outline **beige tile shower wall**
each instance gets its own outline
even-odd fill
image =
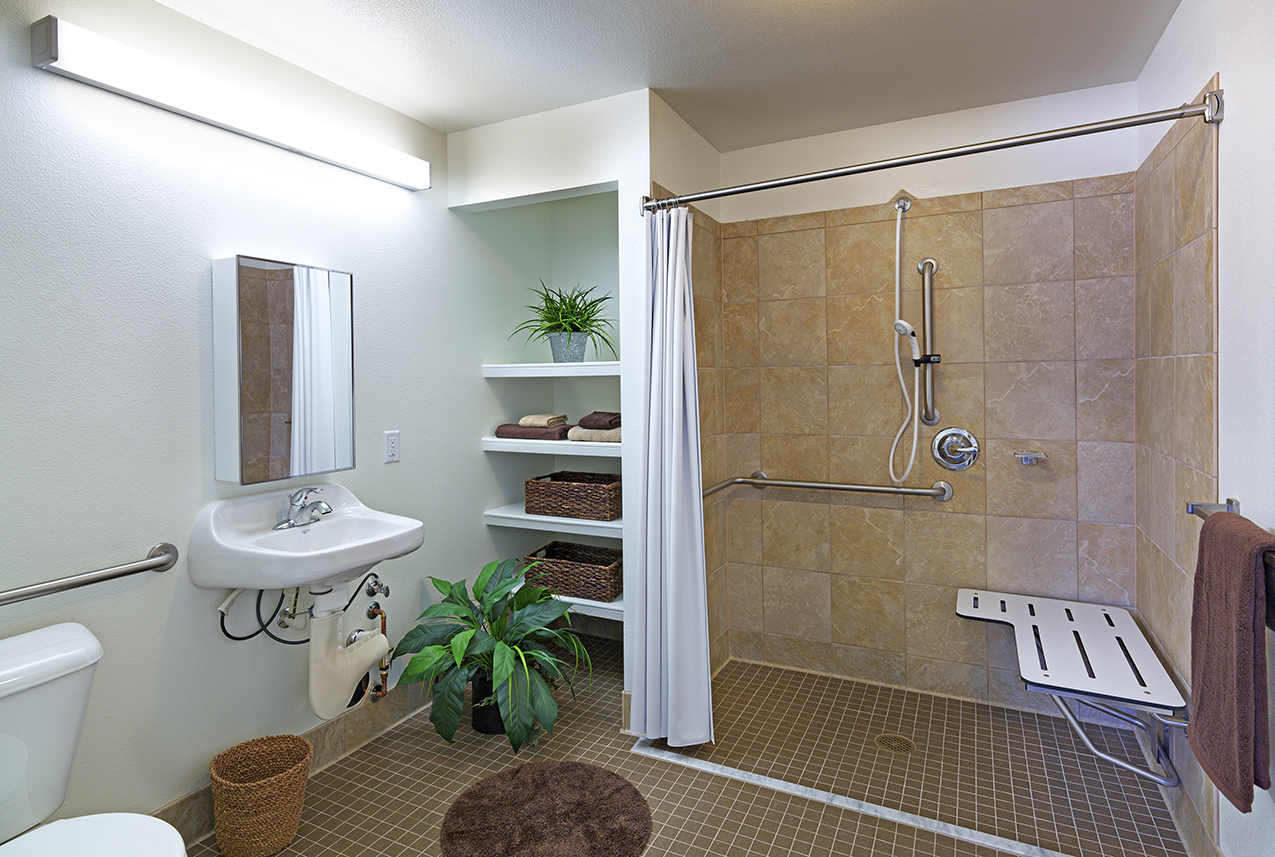
[[[731,656],[1019,706],[1040,707],[1018,680],[1010,631],[954,616],[956,589],[976,586],[1133,606],[1135,599],[1134,472],[1135,310],[1134,175],[1128,174],[914,201],[903,223],[903,317],[921,328],[919,259],[933,256],[940,266],[935,277],[938,427],[963,426],[978,436],[984,452],[973,469],[956,473],[938,468],[928,450],[935,428],[922,427],[916,467],[906,484],[926,487],[943,478],[955,486],[952,501],[737,487],[726,499],[726,590]],[[771,477],[888,484],[886,457],[904,411],[893,361],[895,210],[891,200],[876,206],[722,225],[724,460],[727,477],[762,469]],[[1023,449],[1044,452],[1049,459],[1027,468],[1012,456]]]
[[[1186,502],[1217,499],[1216,361],[1217,127],[1192,119],[1176,121],[1136,173],[1136,441],[1136,559],[1138,603],[1144,624],[1171,663],[1182,688],[1190,687],[1190,623],[1193,583],[1201,520],[1184,513]],[[1185,784],[1170,795],[1170,805],[1181,827],[1188,799],[1209,837],[1217,841],[1217,794],[1196,763],[1182,734],[1175,729],[1174,758]],[[1203,91],[1220,88],[1216,77]]]

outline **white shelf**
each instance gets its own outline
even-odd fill
[[[624,617],[624,594],[622,593],[612,602],[606,603],[568,596],[554,596],[571,605],[572,612],[599,618],[623,621]]]
[[[487,525],[536,530],[576,535],[589,535],[620,539],[623,534],[623,519],[608,521],[526,514],[524,502],[520,502],[487,511],[483,514]]]
[[[620,442],[563,441],[508,438],[500,438],[493,436],[482,437],[482,450],[490,451],[559,455],[620,458],[622,453]]]
[[[532,363],[510,364],[483,364],[484,378],[526,378],[587,377],[620,376],[620,361],[591,361],[576,363]]]
[[[614,601],[607,603],[576,597],[555,594],[553,597],[570,605],[573,613],[620,621],[624,619],[624,595],[622,591]],[[520,589],[523,584],[519,584],[514,590]]]

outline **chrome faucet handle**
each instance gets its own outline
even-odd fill
[[[301,488],[289,495],[289,499],[292,504],[298,506],[303,505],[306,501],[311,493],[320,493],[324,490],[322,487],[312,486]]]

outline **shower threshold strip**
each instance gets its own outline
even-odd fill
[[[783,793],[804,798],[904,825],[944,835],[959,840],[996,849],[1020,857],[1073,857],[1064,853],[972,829],[821,790],[687,756],[658,748],[649,738],[640,738],[630,750],[635,753],[696,769],[708,773],[757,785]]]

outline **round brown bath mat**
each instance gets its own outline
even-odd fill
[[[575,762],[532,762],[489,776],[462,793],[448,809],[441,828],[442,857],[619,857],[638,857],[652,832],[649,805],[635,787],[622,777],[601,767]]]

